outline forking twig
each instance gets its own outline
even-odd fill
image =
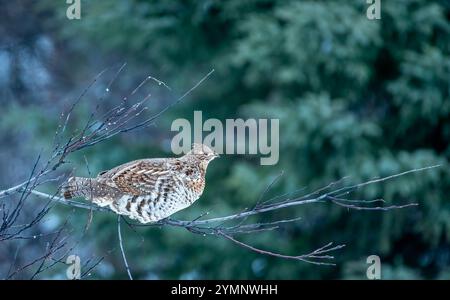
[[[21,240],[27,238],[23,233],[39,223],[50,210],[50,204],[60,203],[77,208],[89,209],[89,211],[108,211],[92,204],[69,200],[58,197],[59,190],[52,195],[36,190],[39,186],[52,181],[60,181],[62,175],[54,173],[65,164],[68,156],[73,153],[100,143],[117,135],[147,127],[166,111],[184,99],[215,71],[210,71],[194,85],[173,102],[166,105],[157,113],[148,117],[142,121],[138,120],[148,108],[143,105],[150,99],[150,94],[130,106],[130,98],[149,81],[156,82],[156,84],[170,90],[169,86],[162,81],[150,75],[135,88],[128,97],[124,96],[120,103],[103,114],[99,115],[99,109],[104,98],[110,95],[111,87],[125,67],[126,63],[120,65],[120,66],[106,86],[95,107],[84,126],[79,130],[75,129],[71,134],[69,131],[70,125],[75,109],[89,91],[111,68],[106,69],[97,74],[70,106],[60,115],[59,122],[49,149],[51,153],[46,163],[41,166],[41,155],[37,158],[28,179],[19,184],[0,190],[0,199],[8,197],[12,198],[19,193],[20,199],[16,205],[9,199],[0,204],[0,241],[11,240]],[[31,221],[23,224],[17,224],[26,200],[31,194],[48,200],[47,204],[39,211]],[[51,247],[41,256],[20,268],[8,276],[14,276],[36,264],[40,265],[38,272],[33,274],[34,277],[53,266],[53,262],[44,267],[45,262],[52,258]],[[44,234],[34,234],[32,239],[47,236]],[[91,214],[84,230],[87,230],[92,216]],[[100,259],[94,265],[90,266],[89,272],[102,260]],[[90,174],[89,167],[85,158],[87,168]],[[68,245],[63,244],[61,249]],[[60,258],[58,262],[64,263]]]

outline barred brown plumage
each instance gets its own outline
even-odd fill
[[[70,177],[62,190],[62,194],[65,198],[82,197],[102,207],[108,206],[112,210],[118,214],[127,216],[142,223],[156,222],[169,216],[176,212],[189,206],[202,195],[205,184],[205,175],[208,164],[219,155],[206,145],[194,144],[192,150],[182,157],[176,158],[158,158],[137,160],[116,167],[108,171],[102,172],[95,178]]]

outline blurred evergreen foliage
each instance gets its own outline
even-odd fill
[[[166,114],[150,132],[136,133],[136,137],[117,138],[85,152],[94,173],[132,159],[171,154],[162,144],[170,135],[170,123],[175,118],[192,118],[194,110],[203,110],[204,118],[280,118],[280,162],[274,166],[260,166],[254,157],[229,155],[213,162],[208,173],[205,195],[191,208],[176,215],[180,218],[192,218],[207,210],[219,216],[251,206],[274,177],[283,170],[285,174],[270,195],[292,192],[304,186],[307,192],[348,175],[350,183],[434,164],[443,164],[440,169],[403,177],[358,191],[354,198],[374,199],[381,197],[391,203],[419,202],[418,208],[386,212],[351,211],[328,204],[305,206],[297,209],[277,212],[277,216],[301,216],[302,220],[276,232],[242,237],[251,244],[291,254],[306,252],[330,241],[348,244],[337,256],[338,267],[321,267],[257,255],[218,238],[196,236],[180,229],[166,228],[138,229],[137,233],[124,227],[130,266],[138,278],[240,278],[300,279],[305,278],[365,278],[366,256],[373,254],[381,255],[383,278],[450,278],[450,166],[450,6],[447,1],[410,0],[382,1],[381,20],[367,20],[366,15],[367,1],[295,1],[241,0],[161,1],[82,1],[82,20],[70,21],[65,18],[65,5],[47,1],[35,5],[35,11],[50,13],[44,23],[51,37],[65,49],[68,59],[65,63],[71,78],[94,73],[109,64],[127,61],[131,69],[119,84],[123,90],[129,90],[146,74],[150,73],[180,91],[187,89],[212,68],[217,71],[185,101]],[[97,213],[87,234],[94,252],[101,256],[106,249],[117,248],[116,218]],[[126,277],[119,251],[111,253],[93,275],[99,278],[122,278]],[[39,123],[39,112],[28,106],[26,114],[36,114],[26,122]],[[14,126],[14,116],[1,120],[2,127]],[[22,109],[11,104],[8,109],[16,113]],[[87,217],[80,212],[80,228]],[[51,138],[53,131],[40,126]],[[260,216],[269,219],[271,214]]]

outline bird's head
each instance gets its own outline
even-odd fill
[[[195,143],[192,145],[192,149],[186,154],[189,155],[193,156],[196,158],[202,160],[200,161],[205,161],[209,162],[218,157],[219,157],[219,154],[207,146],[203,144],[199,144]]]

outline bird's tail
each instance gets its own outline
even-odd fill
[[[74,177],[70,177],[65,185],[61,188],[61,193],[65,199],[70,199],[75,197],[79,197],[92,198],[92,194],[98,184],[96,180],[92,178]]]

